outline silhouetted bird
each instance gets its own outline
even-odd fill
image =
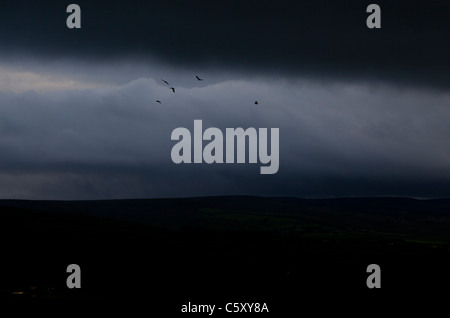
[[[196,75],[197,80],[199,81],[203,81],[204,80],[200,78]]]
[[[254,104],[257,105],[259,104],[258,101],[255,101]]]
[[[160,100],[156,100],[156,102],[161,104],[161,101]]]
[[[171,87],[170,88],[173,92],[174,94],[175,92],[175,88]]]
[[[165,80],[161,79],[162,81],[168,85],[170,84]]]

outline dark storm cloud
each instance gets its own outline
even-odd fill
[[[325,0],[303,1],[246,1],[242,0],[190,1],[91,1],[79,0],[75,1],[3,1],[0,12],[0,44],[3,55],[24,53],[51,59],[67,57],[100,61],[111,58],[156,58],[179,67],[208,65],[216,68],[229,69],[242,69],[261,73],[274,72],[296,75],[332,76],[342,78],[370,78],[444,87],[449,85],[450,64],[447,59],[450,54],[448,37],[450,4],[446,1],[376,1],[382,7],[382,29],[370,31],[366,26],[366,6],[374,1],[339,1]],[[68,30],[65,25],[67,5],[73,2],[80,4],[82,11],[82,30]]]
[[[450,133],[448,1],[377,1],[382,9],[382,30],[368,30],[366,25],[368,1],[126,1],[79,1],[2,1],[0,14],[0,197],[34,199],[87,199],[241,194],[299,196],[405,195],[430,197],[447,196],[450,191],[450,152],[448,144]],[[192,128],[194,119],[202,119],[205,127],[231,128],[242,127],[280,128],[280,170],[274,175],[259,175],[260,165],[175,165],[170,158],[172,130],[178,127]],[[66,6],[74,2],[82,8],[82,30],[69,30],[66,26]],[[162,81],[167,79],[176,89],[176,95]],[[206,80],[196,81],[195,74]]]
[[[159,79],[141,78],[122,85],[77,82],[73,83],[62,77],[33,76],[19,73],[11,85],[18,91],[0,91],[0,191],[2,198],[51,199],[86,199],[188,196],[239,194],[310,196],[386,195],[443,196],[450,190],[450,152],[448,144],[450,113],[448,108],[450,97],[447,92],[430,90],[402,89],[385,85],[361,84],[298,79],[291,81],[261,77],[250,80],[219,80],[210,73],[212,83],[199,86],[178,86],[175,95]],[[170,152],[175,142],[170,140],[171,131],[179,126],[193,130],[193,119],[203,119],[204,129],[212,126],[223,129],[230,127],[280,127],[280,169],[275,175],[260,175],[259,164],[184,164],[176,165],[171,161]],[[42,83],[42,77],[49,82],[35,90],[23,90],[21,85],[32,86]],[[187,76],[180,71],[171,75],[181,78]],[[256,95],[261,103],[257,107],[253,103]],[[92,72],[88,64],[82,69],[87,73]],[[77,87],[95,85],[87,90]],[[109,65],[119,73],[123,69]],[[154,102],[157,98],[163,101],[161,105]]]

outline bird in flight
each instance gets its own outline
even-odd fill
[[[162,79],[161,79],[165,84],[169,85],[169,84],[166,80]]]
[[[161,101],[160,100],[156,100],[156,102],[161,104]]]
[[[255,101],[254,104],[257,105],[260,103],[257,101]]]
[[[170,87],[170,88],[173,92],[174,94],[175,92],[175,88],[174,87]]]
[[[204,80],[200,78],[196,75],[197,80],[199,81],[203,81]]]

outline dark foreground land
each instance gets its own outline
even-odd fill
[[[224,308],[227,303],[266,303],[272,316],[280,317],[303,316],[322,316],[340,313],[359,317],[413,313],[421,308],[432,318],[434,310],[448,307],[450,279],[450,200],[420,200],[396,198],[377,198],[306,200],[283,198],[238,197],[211,197],[207,198],[97,201],[0,201],[0,236],[1,242],[0,301],[22,307],[44,307],[50,312],[63,305],[64,311],[115,313],[162,317],[180,313],[182,304],[212,304]],[[66,288],[66,269],[69,264],[80,264],[82,288],[77,291]],[[381,289],[367,289],[367,266],[374,263],[381,266]],[[214,315],[242,315],[216,311]]]

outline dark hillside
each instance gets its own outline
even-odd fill
[[[450,284],[448,269],[450,265],[450,201],[388,198],[308,200],[289,198],[228,197],[209,197],[205,198],[96,201],[0,201],[0,238],[2,242],[0,298],[24,303],[38,303],[99,304],[113,310],[151,304],[153,312],[179,312],[182,304],[189,302],[224,304],[228,302],[267,302],[274,313],[298,311],[296,307],[300,298],[304,306],[326,313],[334,306],[345,308],[350,298],[362,306],[369,306],[373,301],[398,309],[413,300],[417,305],[425,305],[432,301],[439,304],[447,295],[441,292]],[[382,290],[369,290],[366,286],[366,267],[374,262],[382,267]],[[79,264],[82,269],[82,289],[70,290],[65,286],[67,264]],[[325,302],[331,306],[320,306]]]

